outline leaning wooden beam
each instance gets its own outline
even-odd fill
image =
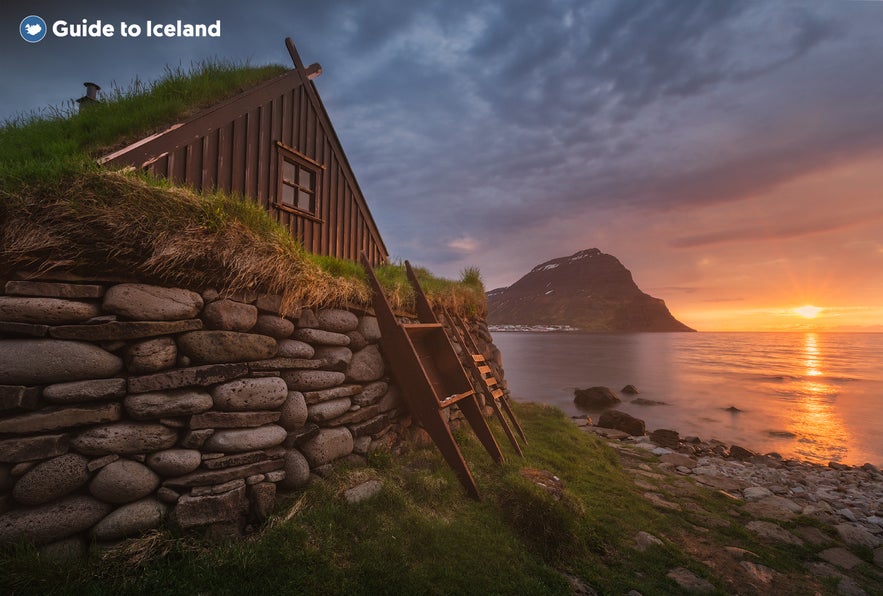
[[[446,373],[450,379],[455,379],[463,387],[468,387],[472,394],[468,399],[464,399],[459,405],[461,411],[485,449],[497,463],[501,463],[505,460],[502,452],[493,435],[482,412],[471,383],[443,327],[439,322],[434,313],[429,302],[418,281],[409,262],[405,261],[407,276],[414,290],[415,309],[421,323],[437,325],[440,332],[438,341],[440,350],[439,355],[443,354],[448,368]]]
[[[451,386],[438,377],[438,372],[429,358],[433,340],[441,330],[439,325],[412,325],[410,331],[398,322],[368,261],[366,255],[362,252],[361,259],[373,291],[373,304],[381,334],[380,343],[390,365],[392,375],[402,391],[402,396],[411,414],[430,436],[445,460],[455,473],[469,496],[477,500],[480,496],[476,483],[449,428],[442,415],[442,408],[475,396],[470,392],[449,390]]]

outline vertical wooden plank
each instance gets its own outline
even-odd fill
[[[301,108],[299,114],[299,121],[297,138],[297,148],[301,151],[305,153],[306,137],[306,133],[309,122],[315,119],[315,114],[309,101],[303,84],[296,89],[300,97],[300,102]],[[313,156],[307,153],[308,155]]]
[[[340,243],[341,237],[339,231],[339,225],[340,223],[338,213],[341,195],[345,192],[344,186],[344,179],[340,167],[336,167],[335,178],[335,189],[334,193],[330,198],[331,205],[329,215],[329,225],[328,230],[330,235],[329,242],[329,254],[333,256],[340,256]]]
[[[202,161],[203,139],[199,138],[191,142],[187,147],[186,170],[185,183],[195,189],[202,190]]]
[[[243,195],[247,194],[245,186],[245,173],[247,165],[246,146],[246,129],[247,115],[243,115],[234,121],[232,127],[232,136],[230,166],[230,191],[234,193],[238,193]]]
[[[248,112],[246,119],[246,127],[245,136],[246,140],[244,181],[245,193],[262,205],[266,206],[261,200],[258,191],[258,179],[259,161],[258,161],[261,114],[261,107],[260,106]]]
[[[296,90],[292,90],[284,93],[281,97],[281,114],[282,120],[280,129],[278,139],[288,146],[292,146],[292,135],[294,124],[294,113],[293,96]]]
[[[342,225],[343,223],[342,236],[342,247],[341,258],[350,258],[351,238],[351,211],[353,198],[352,195],[352,190],[348,187],[346,193],[343,198]]]
[[[232,159],[233,129],[233,121],[225,124],[218,129],[217,168],[217,174],[216,185],[218,189],[229,193],[231,189],[232,169],[233,163]]]
[[[258,138],[257,173],[256,171],[257,183],[257,196],[261,204],[269,208],[269,193],[270,163],[272,128],[271,122],[272,114],[272,103],[268,102],[263,104],[260,109],[260,121]]]
[[[186,179],[187,155],[188,151],[186,146],[176,149],[170,156],[170,163],[169,167],[170,173],[170,179],[177,184],[186,184]]]
[[[203,139],[202,178],[202,190],[207,191],[215,190],[217,178],[218,152],[218,130],[216,129],[207,134]]]

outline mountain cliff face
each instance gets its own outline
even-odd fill
[[[674,318],[668,310],[663,300],[647,295],[637,287],[630,272],[614,257],[594,248],[578,252],[571,256],[553,259],[537,266],[511,286],[488,291],[488,323],[499,325],[568,325],[585,331],[604,332],[648,332],[695,331]]]

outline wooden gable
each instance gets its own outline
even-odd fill
[[[198,190],[218,190],[240,194],[256,200],[312,252],[358,261],[360,252],[364,252],[374,266],[388,259],[388,253],[312,79],[322,71],[317,63],[305,68],[290,37],[285,41],[296,68],[256,86],[158,134],[141,140],[102,158],[102,163],[114,166],[133,166]]]

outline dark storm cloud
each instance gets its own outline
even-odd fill
[[[883,3],[660,0],[572,1],[407,2],[403,0],[353,1],[157,2],[146,3],[92,2],[86,8],[67,2],[35,2],[22,9],[2,6],[0,117],[77,96],[82,80],[111,78],[124,85],[134,77],[156,78],[165,64],[185,64],[208,56],[290,64],[281,39],[293,36],[306,63],[320,61],[325,71],[316,82],[391,253],[432,266],[448,267],[476,247],[512,245],[511,258],[543,242],[525,239],[559,218],[590,220],[601,210],[627,206],[647,213],[742,200],[817,168],[883,150],[883,36]],[[51,40],[26,48],[15,29],[21,17],[32,12],[52,18],[223,20],[223,39],[182,41]],[[716,241],[688,234],[674,242]],[[722,231],[716,237],[745,238],[741,231]],[[554,238],[542,250],[554,250]]]

